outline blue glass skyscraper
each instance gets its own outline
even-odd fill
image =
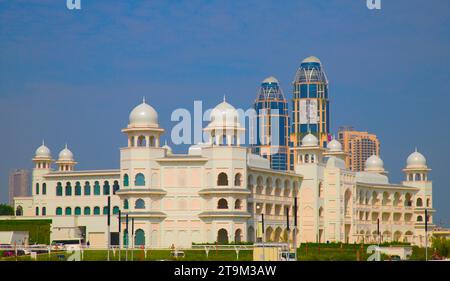
[[[255,101],[254,106],[257,115],[256,124],[257,128],[256,143],[252,145],[252,152],[260,155],[270,160],[271,168],[277,170],[291,170],[290,160],[289,137],[289,120],[288,105],[279,84],[278,80],[274,77],[268,77],[262,82]]]

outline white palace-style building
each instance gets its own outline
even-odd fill
[[[280,242],[293,241],[293,230],[294,197],[298,200],[298,221],[297,242],[353,242],[400,241],[423,245],[425,240],[425,207],[429,210],[428,226],[432,227],[433,208],[432,201],[432,183],[427,176],[429,170],[424,156],[416,151],[406,159],[405,181],[398,184],[390,183],[380,157],[372,156],[367,160],[365,172],[353,172],[345,168],[343,146],[336,140],[330,141],[326,149],[320,147],[317,138],[311,134],[305,136],[300,147],[294,148],[297,152],[293,171],[272,170],[268,159],[250,153],[249,148],[239,145],[246,132],[239,122],[237,110],[224,100],[211,111],[211,122],[203,131],[209,135],[209,142],[190,146],[188,154],[174,154],[168,145],[161,146],[160,139],[165,130],[159,126],[158,115],[153,107],[144,102],[133,109],[129,116],[129,125],[121,131],[128,136],[127,146],[120,149],[120,168],[113,170],[75,170],[76,161],[71,151],[66,147],[60,152],[57,161],[53,160],[50,150],[43,144],[36,150],[32,180],[33,188],[32,197],[15,197],[16,219],[52,219],[51,240],[82,238],[93,247],[105,247],[107,243],[107,197],[111,196],[111,225],[112,241],[120,239],[121,246],[126,243],[153,248],[190,247],[195,243],[251,242],[260,240],[262,214],[264,214],[264,241]],[[134,236],[129,238],[124,235],[126,214],[129,218],[129,233],[131,233],[131,220],[134,219]],[[118,214],[120,209],[122,216],[121,234],[119,235]],[[290,215],[290,229],[287,228],[286,208]],[[381,235],[377,235],[377,220]],[[56,164],[56,171],[51,165]]]

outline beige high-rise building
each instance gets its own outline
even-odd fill
[[[375,134],[373,134],[363,131],[357,131],[352,127],[340,127],[338,134],[338,140],[343,146],[344,151],[348,154],[345,161],[348,168],[353,171],[364,171],[365,167],[364,166],[366,161],[370,156],[375,155],[380,156],[380,142]]]
[[[11,172],[9,176],[9,204],[12,206],[14,203],[14,197],[21,197],[28,196],[29,194],[28,189],[29,191],[29,174],[28,170],[22,169],[18,169],[11,171]]]

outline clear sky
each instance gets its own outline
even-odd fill
[[[306,1],[228,0],[206,1],[157,1],[81,0],[82,10],[72,12],[66,8],[66,0],[28,0],[14,1],[0,0],[0,202],[7,202],[8,172],[14,168],[31,168],[34,151],[44,138],[55,158],[67,141],[79,164],[76,169],[95,169],[118,168],[120,147],[127,143],[120,130],[126,126],[129,112],[144,96],[158,111],[162,126],[169,131],[176,123],[169,121],[172,110],[182,107],[192,110],[194,100],[202,100],[208,108],[218,104],[225,93],[228,101],[237,107],[248,108],[254,100],[259,83],[269,75],[277,76],[288,99],[292,96],[291,83],[301,59],[313,54],[321,59],[330,83],[332,126],[334,133],[340,125],[352,125],[356,128],[376,133],[382,142],[381,155],[393,183],[401,181],[406,158],[417,147],[427,158],[433,181],[434,205],[438,212],[435,221],[450,224],[449,146],[450,132],[450,70],[450,0],[412,0],[382,1],[382,10],[366,9],[366,0]],[[174,151],[183,152],[187,147],[173,147]]]

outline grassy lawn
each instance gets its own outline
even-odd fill
[[[366,261],[369,256],[367,250],[368,245],[361,246],[360,244],[335,244],[331,245],[321,244],[321,245],[310,243],[307,247],[304,243],[297,250],[298,261]],[[221,250],[217,251],[213,250],[209,251],[208,258],[204,250],[185,250],[185,257],[180,260],[187,261],[236,261],[236,252],[233,250]],[[127,256],[129,261],[143,261],[176,260],[170,256],[170,250],[148,250],[146,257],[143,250],[128,251],[127,255],[125,250],[121,250],[121,261],[125,261]],[[85,250],[83,260],[86,261],[107,261],[107,254],[106,250],[94,250]],[[65,261],[72,254],[65,252],[60,253],[42,254],[38,255],[38,261],[59,261],[58,255],[63,255]],[[425,260],[425,249],[414,246],[411,260]],[[239,261],[253,261],[253,250],[243,250],[239,252]],[[119,261],[119,250],[114,251],[110,251],[110,261]],[[17,261],[28,261],[32,259],[28,256],[18,256]],[[0,258],[0,261],[5,260],[14,261],[17,257],[10,257],[6,258]],[[433,252],[429,249],[429,258]],[[383,260],[388,257],[382,255]]]
[[[210,251],[208,258],[204,250],[186,250],[185,253],[185,258],[180,260],[187,261],[236,261],[236,251]],[[133,261],[141,261],[176,260],[170,256],[170,250],[151,250],[147,251],[147,256],[146,258],[143,250],[133,250],[133,254],[131,250],[128,253],[128,261],[131,261],[133,255]],[[107,261],[107,250],[85,250],[83,260],[86,261]],[[59,253],[51,253],[51,255],[45,254],[39,254],[37,260],[40,261],[59,261],[58,255],[64,255],[64,261],[72,254],[65,252],[61,252]],[[249,250],[239,251],[239,261],[251,261],[253,258],[253,251]],[[119,261],[119,251],[110,251],[110,261]],[[31,260],[30,256],[20,256],[16,259],[19,261],[29,261]],[[122,250],[120,256],[122,261],[125,261],[127,256],[126,251]],[[15,256],[6,258],[0,258],[0,260],[7,261],[12,261],[16,260]]]
[[[341,249],[341,245],[326,245],[308,244],[308,247],[305,243],[299,248],[297,250],[297,256],[299,261],[357,261],[358,251],[359,253],[359,260],[364,261],[368,259],[368,254],[366,254],[368,245],[366,245],[361,248],[361,245],[343,244]]]

